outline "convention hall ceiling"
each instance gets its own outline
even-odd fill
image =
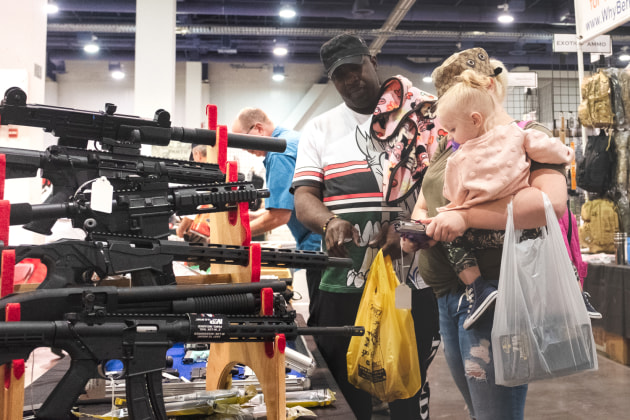
[[[219,1],[177,0],[176,41],[177,60],[240,63],[313,63],[319,60],[319,48],[324,41],[343,31],[352,31],[363,36],[382,64],[398,65],[410,71],[426,72],[445,57],[461,49],[480,46],[512,68],[516,66],[525,66],[531,69],[577,68],[576,53],[553,53],[552,48],[553,34],[575,34],[575,14],[572,0],[404,0],[225,0]],[[48,71],[50,76],[65,72],[65,60],[105,60],[115,62],[134,61],[136,4],[135,0],[50,0],[58,5],[59,12],[48,19],[47,43]],[[624,25],[611,32],[615,57],[630,46],[630,26]],[[277,12],[288,4],[294,6],[297,13],[292,19],[282,19]],[[91,39],[100,45],[99,52],[91,56],[82,48]],[[500,24],[496,17],[506,9],[515,19],[511,24]],[[280,45],[286,46],[288,53],[282,57],[273,56],[272,49]]]

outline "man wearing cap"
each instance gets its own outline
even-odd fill
[[[293,185],[298,219],[313,231],[323,235],[325,248],[329,255],[353,258],[353,268],[327,268],[322,274],[317,309],[311,316],[315,318],[317,326],[338,326],[354,324],[366,279],[372,262],[379,250],[395,259],[401,259],[400,238],[390,222],[399,216],[401,208],[397,206],[388,206],[383,199],[382,178],[385,151],[380,143],[371,139],[370,132],[371,119],[381,94],[376,58],[372,56],[364,40],[352,34],[344,33],[331,39],[321,47],[320,56],[329,77],[343,100],[341,104],[310,121],[303,130],[299,146]],[[432,347],[439,344],[437,309],[433,292],[424,283],[415,270],[405,270],[405,274],[411,296],[422,378],[426,379],[426,369],[432,358]],[[369,420],[371,416],[371,396],[348,382],[346,355],[350,338],[317,336],[315,341],[356,417],[360,420]],[[428,419],[428,382],[411,399],[393,401],[389,406],[392,419]]]

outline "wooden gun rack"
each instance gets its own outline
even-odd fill
[[[230,372],[237,363],[246,365],[254,371],[260,383],[263,393],[269,420],[285,420],[286,416],[285,358],[284,351],[286,343],[283,335],[277,335],[274,342],[266,343],[255,342],[251,343],[240,342],[230,343],[211,343],[206,372],[206,390],[214,390],[228,387],[231,379]],[[260,247],[251,245],[251,233],[249,226],[248,203],[239,203],[239,209],[221,213],[214,213],[210,219],[210,232],[213,243],[232,245],[250,246],[250,264],[245,267],[233,265],[212,264],[210,271],[214,274],[230,273],[232,282],[236,283],[255,282],[260,280]],[[216,107],[209,105],[206,110],[208,117],[208,128],[216,130],[217,140],[214,147],[207,146],[207,162],[217,164],[226,175],[226,182],[237,182],[238,170],[236,162],[227,162],[227,127],[216,125]],[[270,315],[268,307],[263,300],[261,315]]]

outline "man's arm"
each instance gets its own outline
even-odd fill
[[[296,213],[298,220],[313,232],[321,234],[324,238],[327,250],[329,255],[335,257],[347,257],[347,251],[344,246],[345,241],[352,240],[358,245],[358,233],[349,222],[337,217],[323,204],[321,192],[320,188],[309,186],[298,186],[295,191],[295,203]],[[323,227],[327,224],[325,233]]]
[[[193,222],[193,219],[189,217],[183,217],[178,225],[176,229],[176,233],[178,237],[183,238],[186,233],[188,233],[189,230]]]
[[[257,212],[256,218],[250,221],[251,236],[257,236],[272,230],[289,222],[291,215],[291,210],[276,208],[269,209],[265,209],[260,212]]]

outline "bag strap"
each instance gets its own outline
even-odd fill
[[[568,225],[567,237],[569,245],[571,243],[572,231],[572,214],[569,205],[569,200],[567,200],[568,223]]]

